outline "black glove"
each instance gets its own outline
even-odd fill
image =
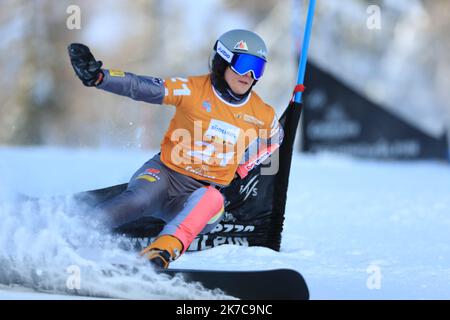
[[[102,65],[103,65],[102,61],[96,61],[89,48],[85,45],[76,43],[69,44],[68,51],[72,65],[76,74],[80,79],[84,85],[90,87],[95,86],[100,84],[103,79],[104,75],[101,69]]]

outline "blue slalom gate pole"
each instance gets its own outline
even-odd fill
[[[309,5],[304,34],[303,43],[301,51],[301,55],[299,63],[297,85],[303,84],[306,69],[308,54],[309,45],[310,41],[314,14],[315,10],[316,0],[310,0]],[[294,99],[295,103],[302,103],[302,92],[296,92]]]

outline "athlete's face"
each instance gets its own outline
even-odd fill
[[[241,95],[247,92],[251,87],[254,81],[253,77],[251,72],[248,72],[248,73],[244,75],[240,75],[235,72],[229,67],[228,67],[225,72],[224,76],[227,83],[233,92],[237,94]]]

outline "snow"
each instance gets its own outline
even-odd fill
[[[248,270],[282,268],[293,268],[302,273],[308,283],[312,299],[450,299],[450,165],[437,162],[379,162],[368,160],[358,160],[330,154],[312,155],[296,154],[293,159],[281,252],[259,247],[250,248],[227,245],[196,253],[187,253],[171,265],[175,268],[187,268],[229,270]],[[0,155],[0,299],[79,299],[85,296],[98,296],[106,298],[145,299],[218,299],[229,298],[216,291],[212,292],[155,274],[136,255],[118,248],[118,240],[90,221],[87,212],[74,214],[70,198],[57,202],[51,199],[52,195],[68,194],[125,182],[140,165],[153,155],[153,151],[125,150],[76,150],[70,149],[1,147]],[[19,204],[14,200],[18,192],[41,197],[39,208]],[[70,289],[71,267],[79,268],[79,290]],[[127,268],[112,266],[111,262],[119,263]]]

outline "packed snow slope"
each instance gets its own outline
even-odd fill
[[[281,268],[293,268],[302,273],[309,285],[312,299],[450,299],[450,166],[444,163],[432,162],[382,162],[352,159],[334,155],[297,155],[293,158],[281,252],[275,252],[266,248],[250,248],[227,245],[196,253],[186,254],[171,265],[176,268],[243,270]],[[120,245],[125,240],[109,234],[89,218],[89,212],[75,212],[70,198],[54,202],[51,196],[99,188],[125,182],[141,164],[153,155],[152,151],[120,150],[83,150],[44,148],[13,148],[1,147],[0,152],[0,299],[31,299],[72,298],[78,296],[97,296],[111,298],[152,299],[216,299],[229,298],[217,291],[206,291],[197,286],[185,284],[179,279],[168,279],[156,274],[133,252],[124,251]],[[38,206],[16,201],[19,193],[41,198]]]

